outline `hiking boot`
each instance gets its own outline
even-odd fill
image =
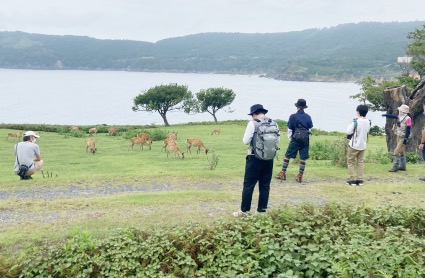
[[[406,157],[404,156],[400,156],[400,161],[399,165],[398,170],[402,171],[406,171]]]
[[[357,186],[357,181],[353,180],[349,180],[345,182],[347,185],[352,186]]]
[[[363,186],[364,183],[363,180],[357,180],[356,182],[357,186]]]
[[[401,157],[394,157],[393,164],[392,168],[388,171],[391,172],[396,172],[398,171],[401,159]]]
[[[282,171],[280,171],[276,177],[278,179],[282,180],[286,180],[286,172]]]
[[[239,211],[233,212],[233,216],[236,217],[244,217],[248,216],[248,213],[246,212],[242,212],[240,209]]]
[[[295,180],[300,183],[302,182],[302,178],[304,176],[301,174],[299,174],[297,175]]]

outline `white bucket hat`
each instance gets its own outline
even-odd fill
[[[402,106],[401,104],[401,106],[397,108],[400,112],[407,113],[405,114],[409,113],[410,109],[408,105],[403,104]]]

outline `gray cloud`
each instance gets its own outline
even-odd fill
[[[36,33],[66,35],[84,35],[104,39],[128,39],[150,41],[155,41],[166,38],[205,32],[232,32],[255,33],[283,32],[315,28],[320,28],[333,26],[344,23],[371,21],[382,22],[424,20],[423,13],[425,5],[423,0],[410,0],[407,5],[406,1],[392,0],[302,0],[170,0],[166,1],[160,0],[155,1],[139,0],[61,0],[18,0],[14,1],[6,0],[0,0],[0,31],[20,31]]]

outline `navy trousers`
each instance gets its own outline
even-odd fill
[[[258,212],[265,212],[267,208],[268,204],[270,185],[273,169],[273,160],[261,160],[257,158],[253,155],[248,155],[246,158],[246,163],[244,179],[242,195],[241,211],[245,212],[250,211],[251,207],[252,197],[256,183],[258,182],[259,186],[259,197],[257,209]]]

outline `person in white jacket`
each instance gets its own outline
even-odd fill
[[[364,105],[359,105],[356,109],[357,117],[348,125],[347,130],[347,139],[349,139],[348,147],[347,152],[347,156],[348,172],[350,176],[346,183],[347,185],[354,186],[360,186],[364,183],[363,179],[364,169],[364,154],[367,144],[368,134],[370,130],[371,124],[370,120],[365,118],[368,111],[368,106]],[[354,172],[357,166],[357,174]]]

